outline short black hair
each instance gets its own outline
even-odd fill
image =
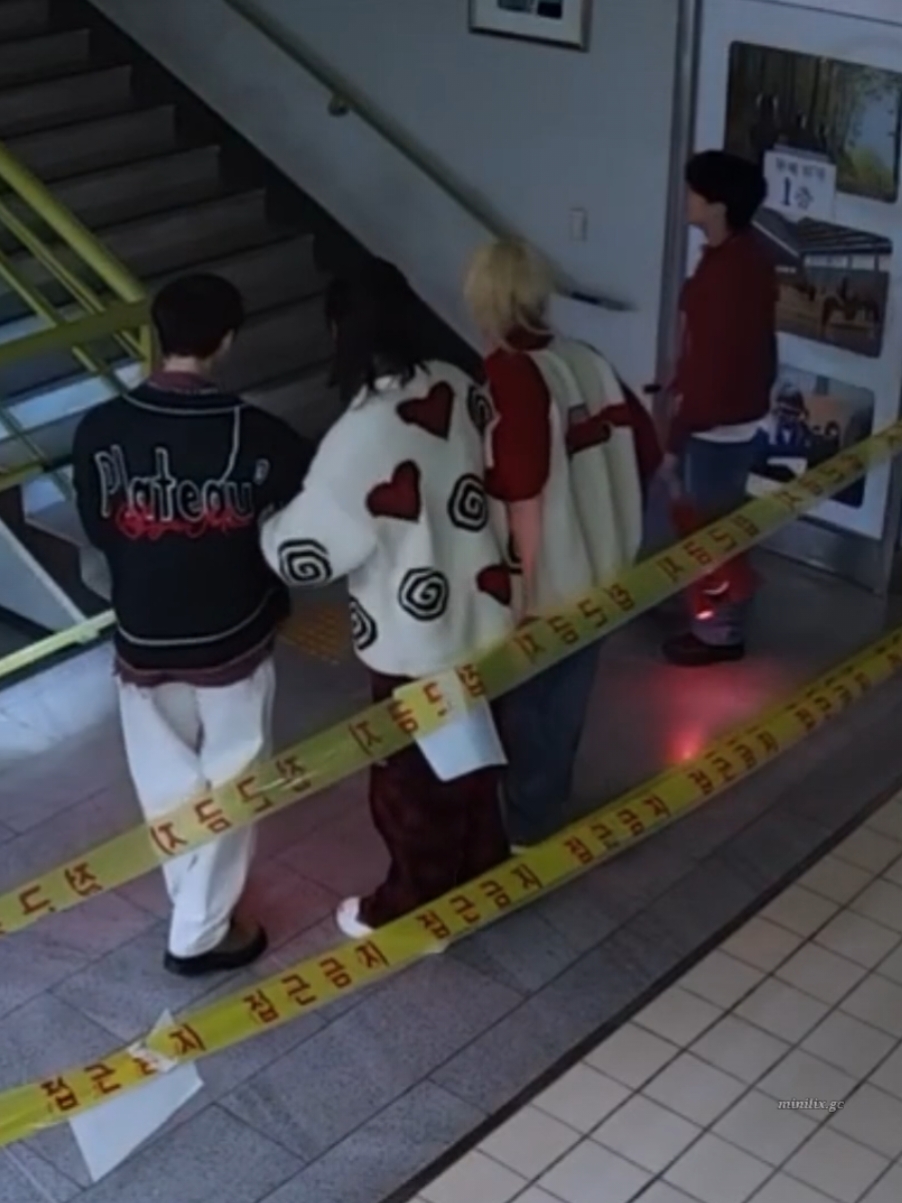
[[[179,355],[206,360],[214,355],[228,335],[237,333],[245,321],[245,307],[240,291],[229,281],[214,274],[195,274],[176,279],[162,287],[153,301],[151,313],[163,356]]]
[[[419,368],[425,365],[426,356],[419,300],[402,273],[394,265],[371,257],[364,260],[350,273],[332,281],[326,292],[325,303],[326,320],[335,333],[335,379],[343,402],[349,402],[364,389],[372,390],[380,376],[397,376],[406,384]]]
[[[688,163],[685,175],[686,182],[693,191],[710,203],[719,203],[725,206],[727,222],[731,230],[738,231],[748,227],[767,196],[767,184],[761,168],[753,162],[725,151],[707,151],[695,155]]]

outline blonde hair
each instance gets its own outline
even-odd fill
[[[551,271],[540,255],[526,243],[515,239],[503,239],[478,249],[471,262],[464,286],[464,294],[472,314],[484,335],[496,346],[506,346],[509,336],[517,330],[544,331],[548,305],[554,289]]]

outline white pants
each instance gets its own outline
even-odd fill
[[[271,719],[275,688],[275,675],[273,663],[267,660],[249,679],[221,688],[196,688],[180,683],[150,689],[119,683],[120,711],[128,763],[140,804],[150,821],[211,787],[221,786],[245,770],[253,762],[269,754]],[[231,916],[244,890],[254,849],[255,829],[248,828],[223,835],[163,866],[173,910],[169,942],[170,953],[178,957],[194,957],[214,949],[228,934]]]

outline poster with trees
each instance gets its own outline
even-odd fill
[[[902,147],[902,73],[815,55],[798,53],[745,42],[731,44],[725,148],[761,163],[767,151],[780,147],[824,157],[837,165],[837,184],[839,191],[893,204],[898,199],[900,154]]]

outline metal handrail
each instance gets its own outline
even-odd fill
[[[147,305],[145,300],[115,302],[102,312],[66,321],[47,329],[39,330],[23,337],[0,344],[0,369],[12,363],[56,351],[71,349],[114,335],[118,331],[135,327],[146,321]]]
[[[0,142],[0,178],[25,201],[29,208],[40,217],[115,294],[125,301],[143,300],[146,291],[141,283],[123,264],[119,262],[85,226],[55,198],[45,185]]]
[[[101,313],[106,307],[106,302],[88,285],[83,282],[61,259],[54,251],[46,246],[41,238],[0,199],[0,225],[8,229],[33,257],[40,264],[65,287],[76,300],[90,312]],[[126,332],[116,334],[117,339],[127,352],[143,356],[142,340]]]
[[[56,199],[43,182],[12,154],[4,143],[0,142],[0,178],[74,253],[122,302],[137,302],[146,300],[146,290],[140,280],[106,248],[82,222]],[[31,250],[55,276],[89,309],[104,304],[85,284],[73,289],[72,276],[65,267],[60,275],[51,248],[42,247],[41,253]],[[149,325],[141,325],[136,347],[143,362],[149,367],[153,355],[152,335]]]
[[[10,264],[6,256],[0,251],[0,276],[41,316],[51,323],[50,327],[0,345],[0,367],[58,350],[71,350],[73,355],[85,368],[106,381],[114,392],[122,389],[117,373],[82,346],[103,337],[113,335],[146,320],[146,302],[118,302],[103,311],[69,321],[63,319],[56,309],[27,284]],[[49,473],[65,497],[72,495],[69,483],[59,466],[45,462],[39,447],[30,434],[9,411],[0,407],[0,427],[26,447],[35,459],[8,472],[0,471],[0,493],[40,474]]]
[[[146,291],[140,281],[104,247],[87,228],[55,198],[45,185],[0,142],[0,180],[22,203],[25,209],[51,230],[76,259],[110,290],[114,299],[106,299],[80,277],[34,227],[4,200],[0,198],[0,223],[46,272],[60,284],[89,316],[71,321],[19,270],[5,253],[0,252],[0,276],[37,316],[43,318],[50,328],[0,345],[0,366],[52,350],[68,349],[83,368],[106,381],[115,390],[122,386],[115,371],[88,349],[88,343],[98,337],[112,336],[123,348],[149,366],[152,354],[152,338],[147,315]],[[65,483],[56,466],[45,464],[36,443],[11,413],[0,408],[0,427],[26,447],[35,460],[7,473],[0,473],[0,490],[42,471],[49,471],[62,487]]]
[[[146,291],[138,279],[110,253],[75,216],[62,206],[49,190],[0,143],[0,183],[19,198],[26,212],[0,198],[0,222],[35,261],[64,288],[83,313],[71,319],[0,249],[0,278],[47,327],[0,344],[0,369],[29,358],[67,350],[82,367],[117,391],[124,387],[115,369],[90,349],[90,344],[113,337],[129,355],[137,355],[149,368],[153,350]],[[31,433],[14,414],[0,406],[0,428],[28,450],[35,459],[0,472],[0,491],[19,485],[40,474],[49,474],[66,497],[73,494],[63,461],[48,463]],[[102,632],[113,621],[110,610],[90,622],[62,632],[16,654],[21,667],[33,664],[74,641],[88,641]],[[30,214],[51,231],[72,257],[106,287],[113,296],[102,296],[71,267],[68,255],[61,255],[40,227],[34,228],[28,218]]]
[[[495,212],[485,199],[459,180],[425,148],[419,145],[389,117],[323,60],[278,20],[261,11],[251,0],[225,0],[226,4],[318,82],[331,96],[330,111],[335,117],[352,111],[495,237],[508,237],[515,233],[505,219]],[[607,296],[590,292],[570,281],[561,270],[553,267],[559,295],[609,311],[626,312],[632,308],[627,303]]]

